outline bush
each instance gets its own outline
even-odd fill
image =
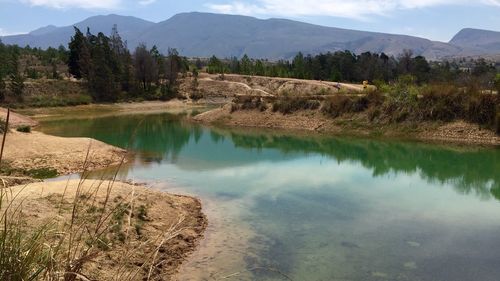
[[[284,96],[279,98],[273,102],[272,110],[275,112],[280,112],[284,114],[289,114],[301,110],[314,110],[318,109],[321,105],[319,101],[301,97]]]
[[[322,108],[322,112],[334,118],[338,117],[345,113],[349,112],[352,110],[353,104],[352,99],[344,95],[336,95],[325,101]]]
[[[488,94],[484,94],[473,98],[470,101],[468,107],[467,117],[469,121],[483,125],[491,126],[495,125],[495,119],[497,114],[497,110],[498,99],[497,95]]]
[[[445,85],[431,85],[433,86],[428,86],[421,89],[421,96],[418,102],[418,107],[416,108],[417,114],[420,120],[445,121],[451,121],[465,116],[467,97],[465,92],[453,86]]]
[[[366,94],[366,98],[368,99],[370,105],[379,106],[383,104],[385,100],[385,97],[380,90],[371,90]]]
[[[499,136],[500,134],[500,110],[498,109],[497,108],[496,120],[495,119],[496,127],[496,132]]]
[[[263,111],[267,110],[267,106],[265,102],[263,101],[261,97],[242,96],[238,96],[234,98],[233,103],[231,108],[231,112],[233,112],[237,110],[250,110],[257,109],[261,111]]]
[[[27,173],[28,175],[36,179],[46,179],[53,178],[58,176],[58,174],[57,170],[49,168],[38,168],[40,169],[36,169],[28,170]]]
[[[73,94],[69,95],[61,95],[41,96],[43,95],[31,97],[26,102],[27,105],[33,107],[49,107],[70,106],[74,106],[78,105],[89,104],[92,102],[92,98],[90,95],[82,94]]]
[[[0,118],[0,133],[3,134],[4,132],[6,123],[4,119]]]
[[[24,125],[17,127],[16,131],[17,130],[19,132],[26,133],[30,133],[31,131],[31,127],[26,125]]]
[[[368,119],[371,121],[373,121],[381,115],[381,110],[378,108],[372,107],[367,111]]]
[[[354,112],[360,112],[364,111],[369,107],[370,103],[370,101],[367,96],[363,96],[354,98],[352,104],[352,109],[350,109]]]

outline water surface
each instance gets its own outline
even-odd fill
[[[213,280],[229,276],[229,280],[389,280],[493,280],[500,280],[500,148],[466,149],[407,142],[309,136],[294,136],[275,132],[207,128],[187,122],[183,115],[165,114],[113,116],[99,118],[81,118],[42,122],[42,131],[55,135],[92,137],[114,145],[134,150],[137,154],[134,162],[122,168],[121,176],[136,180],[153,182],[156,188],[193,194],[202,198],[210,223],[206,238],[192,258],[181,270],[180,280]]]

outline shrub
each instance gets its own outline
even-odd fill
[[[3,134],[4,132],[6,123],[4,119],[0,118],[0,133]]]
[[[266,103],[260,97],[242,96],[239,96],[235,97],[231,106],[231,112],[233,112],[237,110],[248,110],[259,109],[260,111],[264,111],[268,108],[267,107]]]
[[[44,96],[42,95],[30,97],[26,102],[26,104],[32,107],[50,107],[69,106],[73,106],[85,104],[89,104],[92,102],[92,98],[90,95],[82,94],[72,94],[70,95],[56,95]]]
[[[496,110],[498,101],[498,97],[496,95],[488,94],[484,94],[478,96],[471,99],[468,105],[467,116],[469,121],[483,125],[491,126],[495,124],[495,119],[497,114]]]
[[[371,121],[375,120],[377,118],[381,115],[381,110],[378,108],[372,107],[367,111],[368,119]]]
[[[420,92],[421,96],[418,102],[417,112],[416,113],[421,120],[428,120],[451,121],[464,116],[466,110],[467,96],[464,92],[453,86],[445,85],[433,85],[422,88]]]
[[[301,110],[314,110],[318,109],[321,105],[319,101],[306,98],[302,97],[283,96],[274,101],[272,109],[275,112],[280,112],[284,114],[289,114]]]
[[[350,109],[354,112],[360,112],[364,111],[369,107],[370,103],[370,101],[367,96],[363,96],[354,98],[352,104],[352,109]]]
[[[373,91],[368,91],[367,95],[366,93],[366,97],[368,100],[370,105],[379,106],[383,104],[385,100],[385,98],[381,91],[379,90],[371,90]]]
[[[500,134],[500,110],[497,110],[496,119],[495,117],[496,121],[495,119],[496,127],[496,132],[499,136]]]
[[[31,131],[31,127],[26,125],[24,125],[17,127],[16,131],[17,130],[19,132],[26,133],[30,133]]]
[[[35,280],[39,278],[46,269],[50,267],[51,257],[46,249],[44,241],[49,231],[49,225],[40,227],[30,233],[26,231],[26,227],[23,223],[23,216],[19,208],[21,205],[17,206],[7,201],[9,195],[7,189],[0,188],[0,209],[2,212],[0,215],[0,223],[2,227],[0,230],[0,261],[0,280]]]
[[[351,98],[348,97],[344,95],[337,95],[332,97],[325,101],[322,108],[322,112],[334,118],[341,116],[343,114],[351,111],[353,102],[352,102]]]
[[[36,169],[28,170],[27,173],[28,175],[36,179],[47,179],[56,177],[58,174],[57,170],[49,168],[38,168],[40,169]]]

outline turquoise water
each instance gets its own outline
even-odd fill
[[[136,152],[135,160],[121,169],[120,176],[155,183],[153,187],[194,194],[203,200],[210,222],[207,237],[189,263],[181,271],[180,280],[212,280],[235,274],[230,280],[378,280],[500,280],[500,148],[467,149],[407,142],[309,136],[294,136],[275,132],[243,129],[238,130],[207,128],[187,122],[183,116],[165,113],[153,115],[135,115],[94,118],[68,119],[42,122],[42,131],[55,135],[92,137],[117,146],[126,147]]]

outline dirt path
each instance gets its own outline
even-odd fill
[[[79,216],[90,229],[95,225],[95,221],[85,219],[99,216],[99,208],[106,199],[108,187],[111,187],[108,210],[116,210],[117,206],[128,206],[131,217],[113,215],[113,220],[103,222],[109,225],[109,233],[105,232],[110,248],[105,251],[98,251],[96,257],[84,266],[83,275],[93,280],[145,280],[151,271],[151,280],[170,280],[186,257],[197,245],[207,224],[206,219],[201,210],[201,205],[198,199],[191,197],[164,193],[140,185],[118,182],[112,183],[107,181],[87,180],[80,185],[78,179],[68,181],[46,182],[12,187],[12,194],[17,194],[17,202],[23,202],[22,214],[28,225],[33,228],[50,222],[53,227],[62,227],[61,233],[72,231],[63,227],[70,219],[74,200],[78,189],[82,212]],[[123,233],[123,236],[117,236],[116,233]],[[118,222],[120,229],[115,228]],[[130,279],[125,276],[135,276]]]

